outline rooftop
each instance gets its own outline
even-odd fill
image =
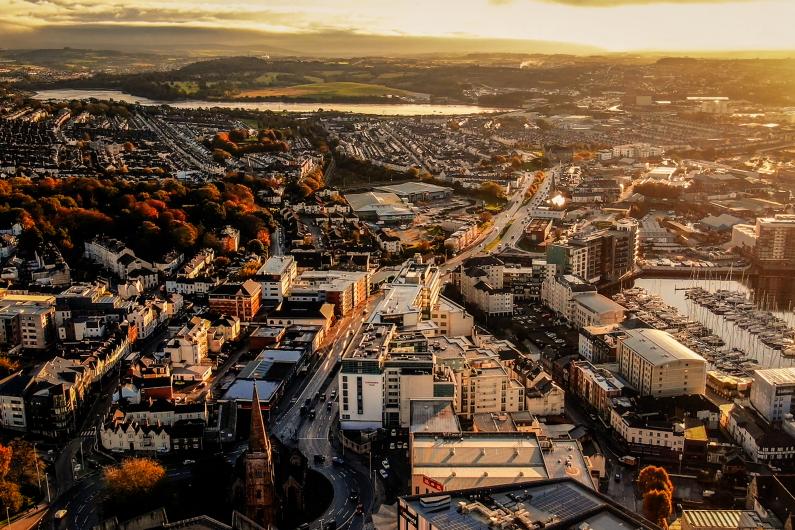
[[[457,433],[461,431],[457,416],[453,410],[451,401],[443,399],[435,399],[431,400],[419,399],[411,399],[410,406],[411,425],[410,429],[412,433],[424,432],[437,433]]]
[[[600,314],[610,312],[621,312],[626,311],[624,307],[605,296],[596,292],[585,292],[574,295],[575,301],[594,313]]]
[[[675,338],[665,331],[653,329],[628,329],[624,331],[626,337],[621,341],[626,347],[632,349],[649,362],[656,366],[679,360],[689,360],[704,363],[705,359],[675,339]]]
[[[588,465],[576,441],[540,440],[535,434],[522,432],[465,432],[448,436],[436,435],[429,433],[415,433],[412,445],[412,474],[430,477],[443,485],[445,490],[475,487],[484,487],[556,477],[569,477],[580,482],[588,487],[593,488]]]
[[[258,275],[283,275],[291,266],[295,262],[293,256],[289,255],[283,256],[271,256],[260,268],[257,272]]]
[[[795,385],[795,368],[770,368],[772,369],[755,370],[754,375],[755,379],[764,381],[771,385]]]
[[[612,530],[639,529],[650,530],[659,528],[643,518],[573,480],[565,478],[525,482],[488,488],[471,489],[404,497],[399,501],[406,507],[409,516],[416,514],[428,521],[433,528],[440,530],[479,530],[490,527],[512,530],[534,528],[570,528]]]

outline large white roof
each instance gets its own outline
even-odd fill
[[[704,358],[677,340],[665,331],[653,329],[625,329],[626,338],[622,341],[625,346],[633,350],[653,365],[663,365],[673,361],[688,360],[699,362],[705,362]]]

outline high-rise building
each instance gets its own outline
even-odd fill
[[[591,282],[616,280],[633,269],[637,258],[637,224],[629,219],[616,222],[614,228],[579,234],[568,239],[547,246],[547,261],[556,265],[559,273],[577,275]]]
[[[777,214],[773,217],[756,219],[755,234],[755,257],[761,267],[767,269],[786,269],[795,268],[795,215],[789,214]]]

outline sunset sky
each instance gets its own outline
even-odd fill
[[[612,51],[641,50],[720,50],[795,49],[795,0],[696,1],[684,0],[470,0],[293,0],[285,1],[193,0],[0,0],[0,31],[22,31],[49,26],[78,27],[85,24],[103,25],[156,26],[169,25],[250,29],[289,33],[335,31],[348,31],[361,34],[522,39],[568,42],[593,46]]]

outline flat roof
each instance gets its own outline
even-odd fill
[[[254,385],[256,385],[258,396],[261,402],[270,402],[273,398],[278,389],[282,386],[283,381],[254,380],[248,379],[237,379],[225,392],[219,401],[230,401],[251,402]]]
[[[462,431],[457,417],[453,409],[451,400],[447,399],[435,399],[431,400],[423,399],[412,399],[410,402],[410,419],[411,417],[410,430],[411,433],[425,432],[436,433],[457,433]]]
[[[623,344],[637,353],[653,365],[661,365],[669,362],[681,360],[690,360],[705,363],[704,358],[678,341],[668,333],[661,330],[640,328],[624,330],[625,338],[621,339]]]
[[[717,528],[738,529],[754,528],[760,530],[766,529],[781,528],[781,526],[777,525],[770,521],[761,517],[757,512],[748,510],[684,510],[682,514],[682,518],[692,529],[697,530],[702,528],[712,530]]]
[[[344,196],[354,211],[360,210],[378,205],[404,205],[403,201],[394,193],[365,192],[365,193],[344,194]]]
[[[401,498],[400,501],[408,511],[419,515],[431,524],[433,528],[441,530],[480,530],[494,526],[510,529],[525,528],[596,528],[600,530],[653,529],[659,528],[628,509],[570,479],[550,479],[544,480],[519,482],[515,484],[484,488],[440,492]],[[499,524],[492,524],[497,519]]]
[[[574,295],[575,301],[595,313],[600,314],[610,312],[626,311],[624,307],[605,296],[597,292],[585,292]]]
[[[766,382],[771,385],[795,385],[795,368],[776,368],[757,370],[754,371],[754,375],[756,379],[764,380]]]
[[[294,259],[292,255],[287,255],[283,256],[270,256],[257,272],[258,275],[283,275],[290,267],[294,263]]]

